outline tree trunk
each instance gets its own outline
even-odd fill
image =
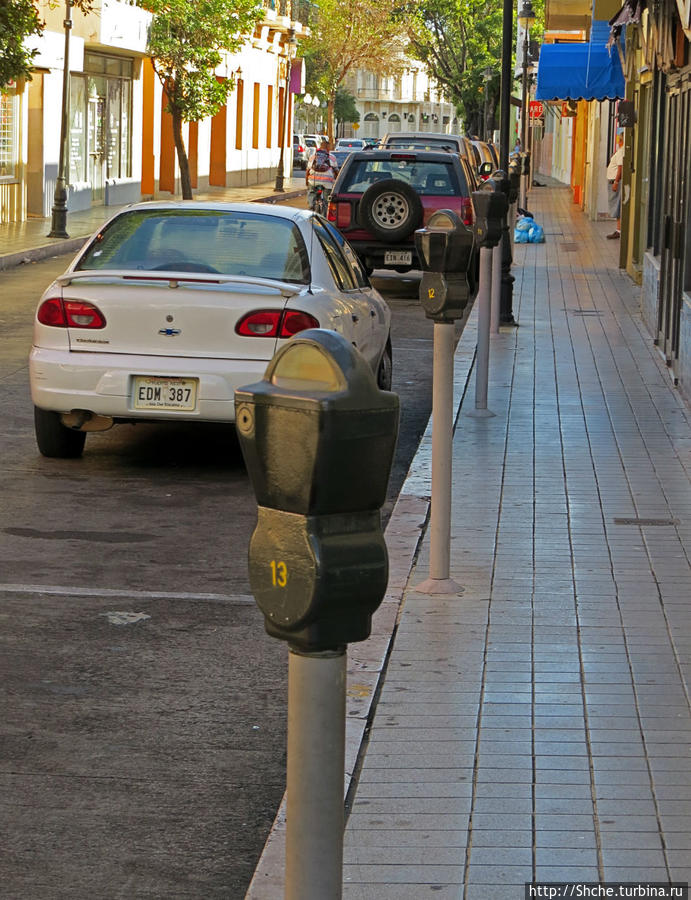
[[[177,155],[180,172],[180,176],[182,195],[182,200],[189,200],[193,199],[189,163],[186,149],[182,135],[182,117],[177,109],[173,107],[172,116],[173,134]]]
[[[334,121],[335,92],[327,98],[327,129],[330,146],[333,148],[334,144],[334,138],[335,134]]]

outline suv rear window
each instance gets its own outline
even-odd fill
[[[396,147],[398,148],[428,150],[438,151],[447,149],[456,152],[461,152],[457,141],[438,138],[409,138],[388,137],[386,141],[386,148]]]
[[[339,192],[362,194],[375,182],[386,179],[393,178],[406,182],[422,196],[459,196],[460,188],[456,171],[450,162],[411,159],[376,160],[368,159],[355,160],[344,174],[344,179],[339,188]]]

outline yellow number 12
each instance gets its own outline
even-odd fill
[[[274,587],[285,588],[287,584],[287,567],[285,562],[272,560],[270,563],[272,579],[272,583]]]

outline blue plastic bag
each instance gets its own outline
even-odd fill
[[[528,242],[533,243],[544,243],[545,241],[544,231],[543,227],[536,223],[534,223],[530,228],[528,232]]]
[[[516,222],[514,233],[514,243],[529,243],[529,232],[534,223],[533,219],[528,217],[520,216]]]

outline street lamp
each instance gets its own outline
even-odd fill
[[[65,33],[61,121],[59,158],[57,176],[55,185],[51,227],[48,237],[65,238],[69,237],[66,229],[67,207],[67,169],[68,165],[67,142],[69,110],[69,55],[70,33],[72,26],[71,10],[74,0],[65,0],[65,19],[63,24]]]
[[[518,23],[523,30],[522,80],[521,127],[521,151],[526,152],[527,140],[528,112],[528,76],[529,60],[528,56],[529,46],[529,36],[530,28],[535,21],[536,16],[530,0],[523,0],[523,5],[518,14]],[[526,209],[527,201],[527,176],[524,172],[523,176],[522,207]]]
[[[280,148],[279,161],[274,190],[277,192],[284,192],[284,157],[287,133],[291,71],[293,53],[297,44],[295,31],[292,27],[288,33],[288,40],[286,44],[286,69],[284,101],[282,120],[282,126],[279,130]]]
[[[488,120],[489,120],[489,86],[494,75],[494,70],[491,66],[487,66],[483,72],[484,94],[484,139],[489,141],[491,138]]]

